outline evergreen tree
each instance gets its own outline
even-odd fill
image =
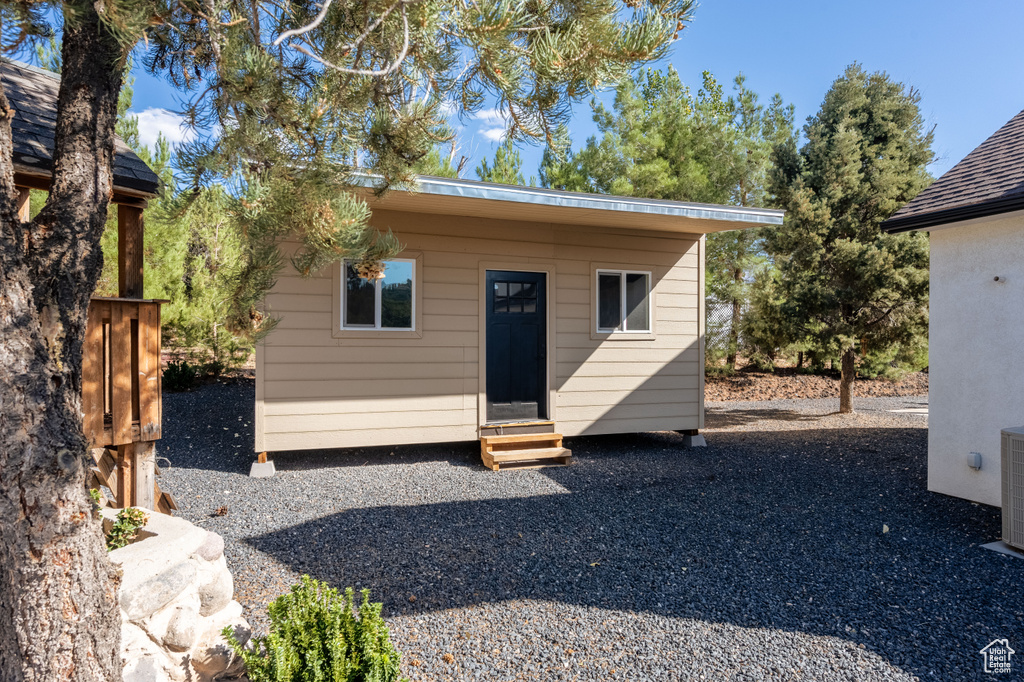
[[[283,263],[277,241],[296,232],[303,244],[293,264],[307,276],[342,256],[374,261],[392,254],[401,245],[369,228],[369,208],[360,193],[369,172],[376,192],[414,181],[415,163],[451,135],[440,112],[447,99],[471,114],[489,94],[511,118],[510,138],[546,138],[569,117],[569,106],[604,84],[617,82],[637,64],[662,57],[693,9],[693,0],[542,0],[526,3],[431,0],[299,0],[282,4],[260,0],[110,0],[102,2],[6,2],[0,10],[0,41],[6,54],[18,54],[29,42],[63,34],[51,189],[41,210],[29,222],[20,220],[14,171],[11,107],[0,83],[0,339],[0,494],[1,564],[0,668],[9,679],[113,680],[120,677],[117,572],[110,562],[84,486],[91,463],[81,424],[82,351],[89,302],[101,273],[101,240],[108,214],[119,97],[128,58],[138,46],[148,69],[187,91],[189,121],[208,134],[179,153],[190,191],[222,183],[228,190],[230,216],[244,229],[243,257],[233,283],[229,327],[253,337],[273,325],[257,307]]]
[[[725,98],[721,84],[708,72],[704,72],[702,87],[694,95],[671,67],[667,72],[648,71],[619,85],[612,109],[594,101],[594,119],[603,136],[590,138],[581,150],[573,154],[566,130],[559,130],[552,145],[546,148],[540,174],[543,185],[562,189],[697,202],[761,207],[771,201],[767,190],[772,147],[793,138],[793,110],[776,94],[766,108],[748,87],[742,74],[735,79],[735,96]],[[750,293],[750,276],[763,260],[759,230],[739,230],[710,234],[707,240],[706,275],[708,300],[729,304],[733,311],[726,353],[727,364],[734,368],[739,341],[740,313]]]
[[[438,146],[431,150],[416,166],[416,171],[418,175],[453,178],[459,178],[468,159],[464,156],[459,156],[459,147],[454,138],[449,144],[449,153],[442,156],[442,148]]]
[[[476,170],[477,177],[483,181],[513,185],[527,185],[522,172],[522,161],[520,153],[510,142],[506,141],[499,146],[495,153],[493,161],[490,165],[484,157]],[[530,186],[535,185],[535,179],[531,177]]]
[[[868,74],[856,63],[834,82],[819,111],[803,128],[808,141],[798,152],[793,141],[778,147],[771,188],[787,211],[785,226],[767,231],[767,246],[779,267],[780,303],[783,314],[820,350],[841,358],[840,413],[853,412],[852,391],[858,351],[881,350],[912,341],[926,333],[928,293],[928,237],[920,233],[889,235],[881,232],[879,224],[931,182],[925,167],[932,161],[932,132],[924,133],[917,92],[881,73]]]

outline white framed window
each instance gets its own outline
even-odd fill
[[[596,273],[597,321],[597,333],[650,333],[652,316],[651,305],[651,272],[639,271],[598,269]]]
[[[416,261],[412,259],[395,259],[384,261],[384,278],[369,281],[360,277],[355,270],[356,262],[347,260],[342,263],[341,302],[341,329],[350,330],[414,331],[416,318],[415,273]]]

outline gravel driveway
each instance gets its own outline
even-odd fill
[[[340,587],[369,588],[383,606],[406,673],[414,680],[836,680],[983,679],[979,649],[998,637],[1024,652],[1024,562],[979,548],[999,535],[999,510],[926,492],[926,416],[888,412],[909,399],[860,399],[857,417],[820,416],[836,408],[828,400],[710,405],[707,449],[682,449],[680,436],[669,433],[571,439],[576,462],[570,467],[494,473],[481,467],[476,443],[276,454],[277,477],[251,481],[253,385],[247,382],[166,395],[161,453],[172,463],[159,482],[176,495],[183,516],[224,536],[238,597],[256,627],[265,627],[264,605],[305,572]],[[226,504],[226,516],[211,515]]]

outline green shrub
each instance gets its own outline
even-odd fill
[[[148,516],[144,510],[132,507],[120,510],[112,527],[106,536],[107,549],[110,551],[127,546],[137,535],[139,531],[148,522]]]
[[[170,361],[163,373],[163,389],[170,391],[185,391],[190,389],[195,386],[198,378],[197,368],[190,364],[184,360],[178,361]]]
[[[303,576],[301,582],[293,586],[290,592],[275,599],[268,607],[270,626],[268,635],[254,637],[250,647],[242,647],[229,626],[222,632],[234,650],[245,662],[250,682],[393,682],[400,679],[400,655],[391,643],[387,627],[381,616],[382,604],[369,602],[369,590],[362,590],[362,602],[356,614],[353,609],[353,588],[347,588],[343,594],[319,581]]]

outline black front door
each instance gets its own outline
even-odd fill
[[[486,314],[486,374],[487,422],[545,419],[547,415],[546,354],[546,275],[541,273],[499,271],[487,271],[486,280],[487,309]]]

